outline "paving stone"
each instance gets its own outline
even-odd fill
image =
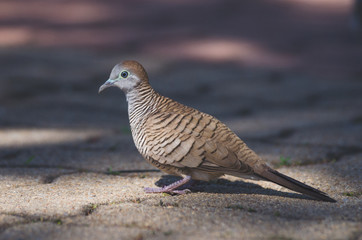
[[[288,143],[309,144],[325,146],[339,146],[348,147],[361,148],[362,136],[362,125],[342,124],[344,125],[327,126],[315,127],[307,128],[302,131],[297,132],[291,136],[281,140],[278,140],[278,142],[283,143]]]
[[[27,184],[29,181],[25,179],[8,183],[8,188],[7,195],[2,197],[2,212],[20,213],[34,215],[49,215],[64,216],[75,215],[81,213],[86,205],[91,204],[107,203],[135,199],[145,195],[141,189],[146,186],[152,186],[157,180],[161,173],[142,175],[137,174],[133,177],[112,176],[103,174],[77,173],[78,174],[62,175],[49,184],[33,183],[30,189],[26,184],[20,185],[24,180]],[[349,159],[345,165],[340,161],[334,163],[338,166],[330,165],[307,166],[303,167],[287,168],[280,169],[282,172],[313,186],[327,192],[337,199],[357,204],[360,200],[360,196],[355,198],[342,195],[346,192],[354,192],[358,193],[361,191],[359,182],[361,181],[358,170],[360,168],[359,157]],[[220,192],[239,192],[237,182],[230,185],[221,182],[221,185],[217,183],[213,186],[217,189],[221,188]],[[260,190],[258,185],[277,190],[284,189],[274,184],[262,181],[258,181],[246,189],[256,187],[256,193]],[[247,193],[254,193],[244,189],[243,191]],[[230,179],[235,182],[236,178],[228,177]],[[260,202],[267,202],[271,200],[263,201],[261,197]],[[277,194],[274,190],[271,195]],[[269,192],[264,191],[263,196]],[[27,177],[31,176],[32,172],[30,172]],[[206,187],[206,192],[211,190]],[[54,201],[54,196],[57,196],[56,201]],[[20,200],[17,198],[23,196]]]
[[[101,238],[108,239],[143,239],[144,236],[151,235],[150,231],[136,228],[123,227],[101,226],[94,226],[90,227],[84,226],[63,226],[56,223],[44,222],[38,222],[29,224],[16,226],[8,229],[2,233],[0,233],[0,239],[38,239],[42,240],[49,239],[67,239],[71,240],[82,239],[97,239]]]
[[[282,166],[297,165],[303,165],[323,163],[334,161],[336,161],[336,157],[346,150],[336,147],[322,146],[311,144],[298,144],[280,143],[246,140],[247,145],[252,149],[264,160],[273,166],[277,168]]]
[[[342,220],[332,223],[327,216],[321,216],[316,220],[309,219],[308,222],[283,216],[276,210],[268,216],[261,212],[262,208],[255,209],[249,208],[240,201],[235,204],[227,205],[229,196],[224,196],[215,202],[219,203],[226,200],[225,204],[218,204],[208,203],[209,198],[203,200],[204,205],[201,205],[200,199],[192,204],[191,202],[186,206],[183,204],[189,196],[181,197],[176,205],[174,201],[169,202],[163,198],[159,202],[142,204],[142,203],[132,203],[116,204],[108,206],[100,206],[90,215],[86,217],[77,217],[73,219],[68,219],[63,222],[70,225],[77,224],[82,225],[89,224],[97,226],[107,225],[117,226],[121,227],[126,226],[151,229],[155,233],[156,237],[165,237],[175,239],[187,238],[196,239],[213,239],[217,238],[236,239],[241,237],[244,239],[250,239],[281,236],[300,239],[307,239],[313,236],[330,238],[338,235],[338,237],[351,236],[358,231],[358,224],[346,220]],[[274,203],[277,209],[281,210],[283,206]],[[324,229],[322,232],[315,229]],[[215,196],[209,196],[213,200]],[[289,210],[297,206],[293,205]],[[298,214],[303,215],[302,211]],[[343,233],[339,233],[342,229]]]
[[[339,128],[344,126],[348,127],[351,120],[359,115],[359,111],[356,109],[326,109],[312,108],[310,109],[282,110],[268,111],[258,114],[246,117],[236,118],[224,121],[232,130],[236,132],[241,139],[254,138],[262,138],[272,140],[279,138],[286,138],[293,135],[300,130],[303,132],[309,128],[314,129],[325,128],[323,129],[335,128]],[[354,128],[359,129],[358,123],[350,128]],[[356,132],[357,135],[360,132]]]
[[[0,214],[0,236],[1,234],[1,232],[7,228],[13,225],[19,224],[23,224],[23,223],[27,222],[27,220],[19,216],[15,216],[4,214]],[[0,237],[1,239],[1,236]]]
[[[43,183],[28,185],[26,178],[22,180],[21,178],[7,184],[7,189],[6,194],[1,196],[1,200],[0,213],[22,214],[36,216],[43,216],[55,218],[61,216],[69,216],[83,213],[84,209],[88,204],[99,203],[108,203],[114,201],[123,201],[126,199],[133,198],[137,195],[143,193],[143,187],[151,184],[156,181],[156,178],[145,178],[148,174],[133,174],[134,177],[129,177],[115,176],[103,174],[87,173],[62,174],[57,178],[53,179],[50,183]],[[26,175],[26,169],[23,174]]]
[[[133,143],[132,137],[127,133],[125,137],[120,133],[118,137],[94,135],[77,142],[56,144],[44,147],[43,145],[21,149],[6,150],[0,157],[0,164],[5,167],[10,166],[17,167],[21,166],[28,167],[43,167],[62,168],[85,171],[91,171],[102,172],[122,170],[135,170],[156,169],[147,163],[137,151]]]
[[[74,173],[74,170],[61,169],[37,168],[21,168],[15,167],[17,168],[0,168],[0,180],[1,182],[0,187],[0,191],[7,193],[9,190],[19,188],[25,187],[30,188],[37,185],[47,183],[53,179],[64,174]],[[6,198],[6,194],[2,197]]]

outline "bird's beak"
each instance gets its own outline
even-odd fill
[[[112,86],[116,81],[117,80],[108,79],[104,84],[100,86],[98,93],[102,92],[103,90],[107,88]]]

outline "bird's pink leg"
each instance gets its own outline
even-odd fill
[[[175,189],[187,183],[191,180],[191,176],[187,176],[182,179],[171,184],[163,187],[157,188],[144,188],[145,192],[148,193],[169,193],[184,194],[190,192],[190,189],[178,190]]]

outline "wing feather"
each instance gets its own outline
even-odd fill
[[[245,163],[239,159],[237,154],[240,150],[237,144],[232,146],[228,145],[229,141],[225,141],[225,136],[234,138],[243,143],[234,133],[218,120],[207,114],[201,113],[193,109],[184,108],[182,113],[172,111],[160,113],[162,116],[156,114],[148,119],[146,123],[148,137],[153,139],[148,149],[147,155],[163,164],[172,165],[178,167],[196,168],[200,170],[226,173],[230,172],[237,173],[253,173],[252,169]]]

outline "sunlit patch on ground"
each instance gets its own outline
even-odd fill
[[[105,134],[106,130],[82,129],[48,129],[30,128],[19,129],[0,129],[0,148],[11,148],[22,147],[48,145],[66,143],[71,142],[75,142],[91,138],[92,137],[98,137]]]

